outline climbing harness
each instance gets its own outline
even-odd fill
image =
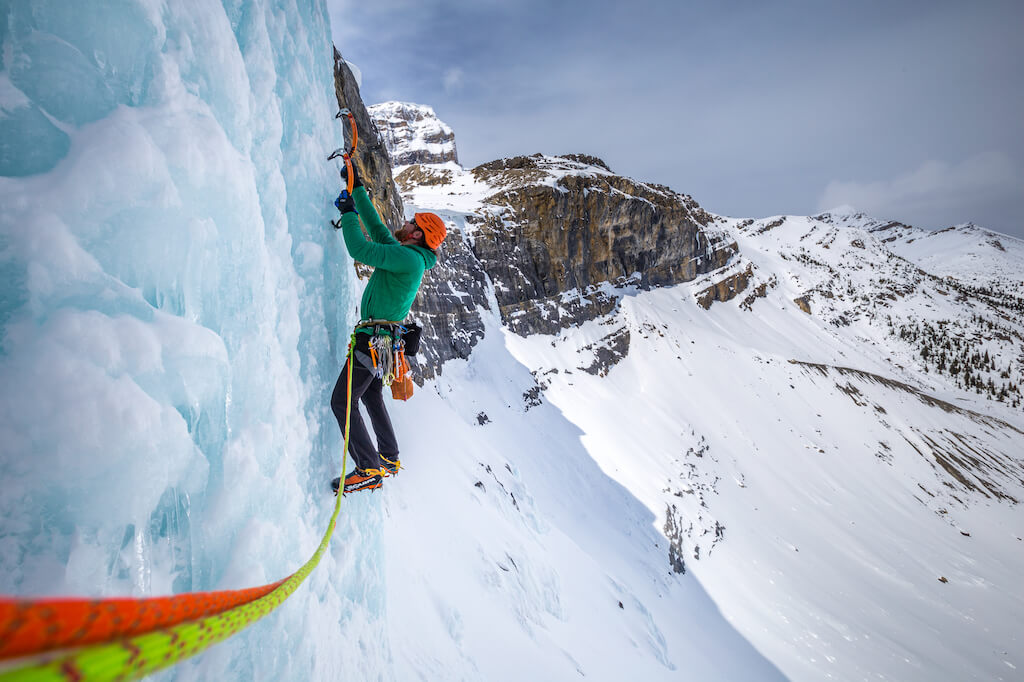
[[[408,400],[412,395],[414,385],[411,379],[410,369],[406,356],[406,336],[415,334],[417,348],[420,329],[418,325],[406,325],[400,322],[372,319],[359,322],[354,330],[371,330],[368,344],[369,356],[359,351],[355,352],[357,359],[378,378],[382,381],[384,386],[391,387],[393,399]]]
[[[0,682],[44,681],[63,682],[100,682],[137,679],[187,659],[236,633],[272,612],[293,594],[319,563],[337,524],[343,495],[338,495],[327,529],[312,557],[295,573],[275,583],[249,589],[186,594],[150,599],[48,599],[34,600],[0,597],[0,661],[34,655],[22,665],[16,663],[0,671]],[[356,336],[352,334],[348,349],[348,410],[351,415],[352,357]],[[346,419],[342,476],[347,466],[350,425]],[[85,645],[69,654],[38,655]]]

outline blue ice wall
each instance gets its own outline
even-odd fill
[[[336,171],[324,158],[342,139],[336,122],[330,31],[324,3],[316,0],[103,0],[9,0],[0,2],[0,320],[0,592],[28,595],[145,595],[254,585],[283,577],[301,565],[318,542],[333,502],[322,490],[340,463],[338,430],[327,406],[346,336],[326,323],[351,324],[353,279],[329,222],[338,185]],[[337,608],[310,614],[309,603],[339,599],[329,581],[319,576],[281,616],[173,673],[215,679],[312,679],[320,652],[342,648]]]

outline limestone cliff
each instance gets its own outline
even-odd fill
[[[354,161],[358,164],[365,185],[371,190],[373,203],[387,225],[398,225],[403,221],[404,216],[401,196],[396,190],[391,171],[392,161],[378,130],[360,96],[356,78],[336,48],[334,54],[335,65],[334,69],[336,93],[339,108],[347,108],[353,112],[358,130],[359,141]],[[344,121],[346,142],[350,141],[348,137],[348,122]],[[339,177],[339,190],[342,183]]]
[[[428,320],[436,336],[431,364],[467,355],[484,331],[479,312],[496,304],[503,323],[517,334],[556,334],[560,329],[612,314],[628,288],[644,289],[684,282],[717,271],[733,260],[738,247],[715,227],[713,218],[691,198],[663,186],[641,183],[615,174],[599,159],[583,155],[552,157],[539,154],[489,162],[468,171],[453,165],[414,165],[403,170],[395,179],[413,205],[428,205],[446,218],[452,232],[413,312],[416,317]],[[615,326],[593,350],[594,360],[584,371],[603,373],[629,351],[629,332],[622,326]],[[743,290],[744,279],[722,291],[731,297]]]
[[[475,255],[495,285],[495,294],[503,320],[516,334],[557,333],[559,328],[609,313],[618,300],[599,285],[634,285],[642,289],[684,282],[723,266],[736,252],[736,246],[710,227],[712,219],[693,199],[662,186],[642,183],[613,174],[601,160],[579,155],[552,157],[537,155],[495,161],[472,169],[473,178],[495,189],[479,213],[466,219],[475,227],[473,245]]]

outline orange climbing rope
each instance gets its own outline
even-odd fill
[[[0,598],[0,660],[65,648],[81,646],[145,633],[215,614],[262,597],[283,583],[284,579],[274,583],[247,589],[191,593],[165,597],[138,599],[128,598],[94,599],[77,598],[32,600]]]

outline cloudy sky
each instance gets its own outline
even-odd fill
[[[935,229],[970,220],[997,231],[1024,237],[1024,0],[859,0],[855,2],[746,0],[386,0],[328,0],[336,46],[363,74],[362,95],[368,104],[395,99],[428,104],[455,130],[461,163],[466,167],[516,154],[582,152],[602,157],[617,173],[668,185],[690,195],[712,212],[741,217],[815,213],[844,203],[874,215]]]

